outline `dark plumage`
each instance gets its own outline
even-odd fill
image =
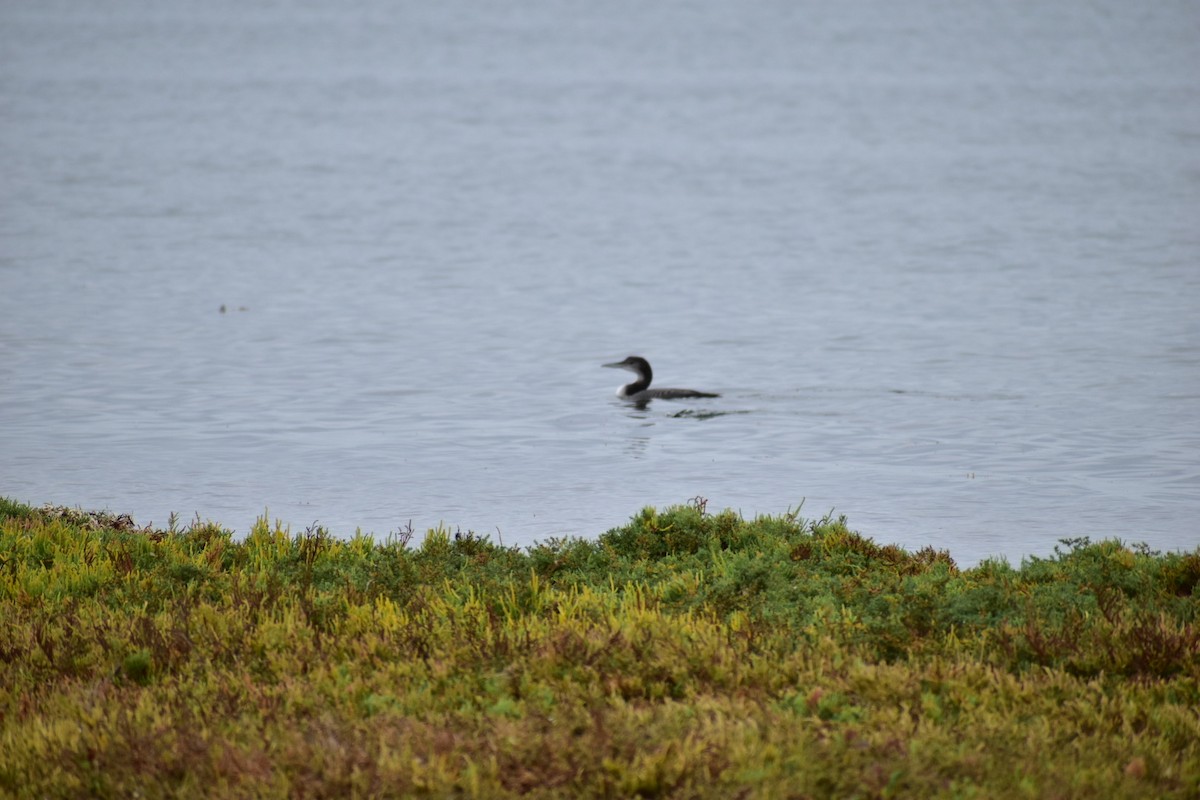
[[[638,379],[619,388],[616,396],[641,405],[652,399],[712,398],[720,395],[688,389],[668,388],[649,388],[653,377],[651,366],[647,360],[639,356],[630,356],[622,361],[601,365],[610,368],[618,368],[630,370],[638,375]]]

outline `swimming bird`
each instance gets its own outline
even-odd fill
[[[647,360],[639,356],[630,356],[622,361],[601,365],[608,368],[620,368],[635,372],[638,376],[637,380],[622,386],[616,392],[618,397],[643,406],[652,399],[717,398],[718,394],[687,389],[667,388],[649,388],[653,377],[651,366]]]

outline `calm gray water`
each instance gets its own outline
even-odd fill
[[[263,512],[299,530],[316,520],[337,534],[449,524],[525,545],[554,535],[595,536],[638,511],[699,496],[746,514],[835,511],[876,541],[949,548],[959,562],[1049,553],[1061,536],[1120,537],[1165,549],[1200,546],[1200,8],[1196,2],[760,2],[358,2],[6,2],[0,13],[0,495],[132,513],[141,524],[198,514],[243,531]],[[661,383],[722,392],[721,399],[625,408],[612,394],[628,374],[598,367],[632,353],[648,356]]]

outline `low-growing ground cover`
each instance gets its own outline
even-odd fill
[[[645,511],[596,540],[553,540],[523,551],[440,529],[411,544],[407,536],[335,538],[319,528],[293,535],[261,519],[240,542],[216,525],[199,522],[179,531],[138,530],[129,518],[35,509],[0,499],[0,793],[18,797],[746,797],[1200,797],[1200,552],[1164,555],[1114,542],[1065,541],[1052,558],[958,570],[947,553],[879,546],[848,529],[843,519],[804,520],[793,514],[745,521],[733,512],[706,514],[703,504]]]

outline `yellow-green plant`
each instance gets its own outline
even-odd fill
[[[138,530],[127,517],[34,509],[0,499],[0,793],[17,797],[409,797],[1193,797],[1200,793],[1200,666],[1197,659],[1200,553],[1160,554],[1114,542],[1067,541],[1051,558],[959,570],[948,553],[880,546],[849,530],[842,519],[802,520],[795,514],[750,520],[693,506],[639,512],[627,525],[590,540],[553,540],[522,551],[467,533],[436,529],[411,548],[405,536],[379,542],[362,535],[341,539],[317,527],[295,535],[260,518],[243,540],[208,522],[165,531]]]

